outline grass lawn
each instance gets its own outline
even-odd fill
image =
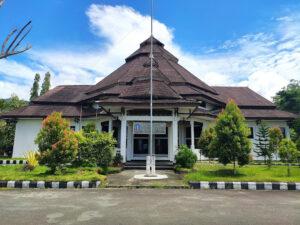
[[[67,168],[65,172],[60,174],[53,174],[55,175],[49,173],[49,169],[45,166],[40,166],[36,167],[33,171],[24,171],[22,165],[10,165],[8,166],[0,166],[0,180],[15,180],[38,181],[92,181],[97,180],[104,181],[106,178],[106,176],[97,173],[97,168]]]
[[[264,182],[262,181],[271,182],[300,182],[300,168],[297,166],[292,166],[291,171],[292,177],[287,177],[287,166],[273,166],[269,169],[266,165],[249,165],[237,168],[237,174],[233,176],[232,169],[232,165],[222,166],[224,165],[217,164],[197,163],[194,168],[194,171],[187,174],[184,178],[185,182],[192,181],[251,181]]]

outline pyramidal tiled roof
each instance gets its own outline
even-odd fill
[[[151,37],[140,44],[140,48],[125,59],[125,63],[87,91],[87,95],[94,95],[97,93],[100,95],[108,90],[117,86],[126,86],[125,91],[124,88],[120,88],[120,97],[122,98],[138,96],[141,98],[149,98],[149,93],[145,90],[150,90],[145,86],[149,86],[150,74],[150,48],[151,38],[153,38],[153,53],[154,57],[153,68],[153,79],[155,82],[155,86],[153,90],[153,97],[168,99],[181,98],[180,94],[171,86],[181,86],[182,89],[192,87],[197,90],[207,92],[213,95],[217,95],[217,92],[183,67],[178,64],[178,59],[164,48],[164,44],[155,38]],[[138,94],[137,95],[133,95],[135,88],[139,89]],[[141,87],[145,88],[141,93]],[[140,84],[141,81],[144,84]]]

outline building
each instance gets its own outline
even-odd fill
[[[98,130],[113,132],[118,142],[117,148],[123,156],[124,161],[139,160],[144,160],[149,151],[149,118],[150,60],[149,56],[150,48],[150,38],[140,44],[140,48],[126,58],[125,63],[101,81],[95,85],[69,85],[59,86],[32,101],[28,106],[4,114],[0,117],[7,119],[17,119],[16,130],[13,153],[13,157],[21,157],[29,150],[37,149],[34,140],[40,128],[43,118],[55,111],[62,112],[63,116],[70,120],[72,129],[77,131],[89,121],[95,121]],[[265,121],[270,126],[280,127],[285,136],[289,136],[288,122],[294,118],[293,114],[276,109],[275,105],[247,87],[231,87],[209,86],[203,82],[178,63],[178,59],[164,48],[164,44],[153,37],[154,60],[153,85],[153,110],[154,132],[153,145],[157,159],[173,161],[179,144],[186,144],[201,158],[197,146],[197,141],[202,131],[215,119],[217,115],[225,106],[229,99],[233,99],[237,103],[245,117],[252,133],[249,138],[254,139],[260,121]]]

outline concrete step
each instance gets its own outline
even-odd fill
[[[125,163],[124,168],[125,169],[146,169],[146,161],[139,161],[135,160],[137,161],[129,161]],[[169,170],[174,168],[174,166],[173,162],[169,161],[156,161],[156,169],[159,170]]]

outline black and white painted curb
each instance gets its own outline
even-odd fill
[[[275,182],[212,182],[204,181],[196,182],[190,181],[189,184],[191,188],[196,189],[224,189],[245,190],[295,190],[300,191],[300,183]]]
[[[23,165],[28,163],[27,162],[26,160],[0,160],[0,165],[14,165],[19,164]]]
[[[48,181],[0,181],[0,188],[38,188],[42,189],[47,188],[59,189],[64,188],[97,188],[101,185],[101,181],[61,181],[54,182]]]

